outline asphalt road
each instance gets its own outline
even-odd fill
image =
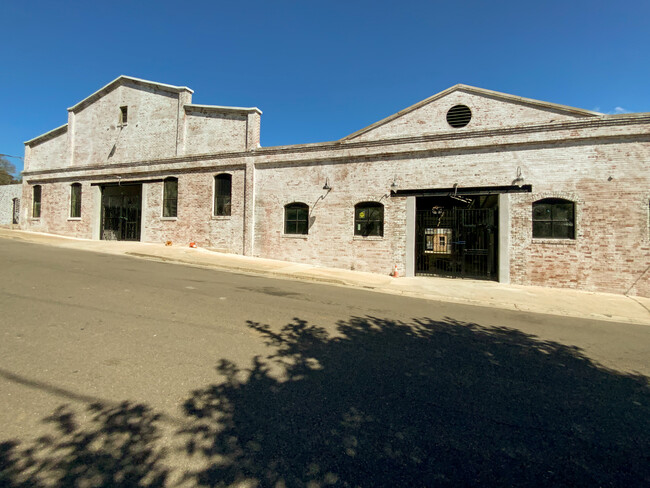
[[[419,486],[504,485],[642,486],[650,483],[650,326],[583,320],[434,302],[327,285],[247,276],[200,268],[0,240],[0,486],[215,486]]]

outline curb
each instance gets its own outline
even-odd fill
[[[401,296],[441,303],[451,303],[535,314],[541,314],[582,319],[645,325],[650,325],[650,310],[643,302],[635,297],[623,295],[600,294],[596,292],[584,292],[590,295],[603,295],[602,302],[609,302],[598,314],[589,309],[588,303],[583,307],[577,306],[562,308],[546,306],[543,299],[534,301],[532,306],[515,295],[509,296],[507,292],[499,297],[490,297],[486,299],[470,298],[474,294],[481,294],[484,290],[457,290],[459,295],[442,295],[437,292],[428,292],[426,288],[408,289],[395,283],[393,277],[386,283],[384,275],[377,275],[377,279],[382,279],[382,283],[372,284],[372,276],[361,275],[356,281],[353,277],[337,277],[325,276],[317,270],[325,270],[325,274],[350,271],[316,267],[304,264],[266,260],[269,264],[256,266],[255,260],[249,265],[219,263],[209,259],[201,260],[201,253],[193,254],[198,250],[192,250],[188,257],[164,255],[153,252],[146,252],[151,246],[142,246],[144,252],[136,251],[126,246],[101,246],[92,241],[41,233],[20,231],[0,228],[0,237],[30,243],[104,254],[110,254],[208,269],[212,269],[247,275],[331,285],[371,291],[397,296]],[[233,260],[220,253],[203,249],[197,249],[217,259],[222,256],[224,261]],[[563,293],[564,289],[542,288],[544,293]],[[522,287],[529,295],[535,293],[535,287]],[[186,249],[176,246],[173,252],[185,254]],[[630,310],[630,315],[619,315],[620,310]],[[546,300],[553,300],[552,294]],[[581,296],[575,296],[576,300],[580,300]]]

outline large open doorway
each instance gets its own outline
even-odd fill
[[[416,201],[416,256],[415,275],[461,277],[494,280],[498,280],[498,194],[490,195],[455,195],[418,197]]]
[[[102,185],[101,224],[100,239],[105,240],[115,240],[140,241],[141,223],[141,214],[142,184],[117,184],[115,185]]]

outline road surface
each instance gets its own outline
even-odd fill
[[[639,486],[650,482],[650,393],[650,326],[592,321],[443,303],[320,284],[256,277],[120,256],[83,252],[0,239],[0,486],[134,486],[444,486],[504,484],[599,486]]]

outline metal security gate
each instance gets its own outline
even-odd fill
[[[141,212],[141,203],[142,185],[118,185],[114,186],[103,186],[102,192],[101,240],[119,240],[136,241],[140,240]]]
[[[496,208],[480,208],[476,209],[435,207],[428,210],[418,210],[416,216],[416,275],[464,277],[497,280],[497,236],[498,216]]]

